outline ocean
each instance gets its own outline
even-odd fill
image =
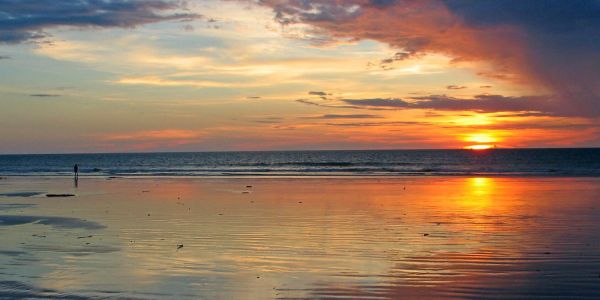
[[[155,176],[175,177],[238,176],[435,176],[587,176],[596,177],[600,176],[600,148],[564,148],[562,149],[493,149],[477,151],[473,150],[388,150],[366,151],[275,151],[251,152],[140,153],[82,154],[20,155],[0,155],[0,176],[72,176],[73,164],[79,164],[81,176],[122,176],[126,177]]]

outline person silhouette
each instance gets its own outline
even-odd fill
[[[75,164],[73,170],[74,170],[74,174],[75,178],[78,178],[79,169],[78,164]]]

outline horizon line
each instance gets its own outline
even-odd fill
[[[476,151],[480,152],[502,150],[539,150],[562,149],[600,149],[600,147],[596,147],[590,146],[592,147],[504,147],[492,148],[481,150],[477,150],[465,148],[416,148],[394,149],[310,149],[288,150],[224,150],[202,151],[162,151],[120,152],[75,152],[53,153],[0,153],[0,156],[34,155],[87,155],[110,154],[158,154],[181,153],[236,153],[245,152],[249,153],[256,152],[330,152],[375,151],[444,151],[453,150]]]

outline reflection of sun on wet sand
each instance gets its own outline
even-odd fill
[[[73,193],[72,181],[65,179],[12,178],[0,187],[0,265],[11,267],[2,269],[5,284],[0,284],[0,295],[12,297],[50,297],[54,295],[93,297],[266,299],[271,298],[471,298],[525,297],[530,298],[576,298],[600,296],[600,245],[597,241],[600,220],[597,209],[600,192],[600,180],[587,178],[486,178],[415,177],[411,178],[337,178],[141,179],[81,179],[76,197],[62,198],[38,197],[50,191]],[[32,195],[20,191],[41,191]]]

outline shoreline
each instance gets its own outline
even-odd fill
[[[175,179],[179,178],[184,179],[208,179],[213,178],[224,179],[229,178],[233,179],[258,178],[267,178],[271,179],[284,178],[288,179],[331,178],[347,179],[356,178],[391,179],[396,178],[471,178],[475,177],[496,178],[600,178],[600,174],[596,175],[584,174],[522,174],[524,173],[512,174],[484,173],[474,173],[470,174],[429,174],[375,175],[352,174],[338,175],[321,174],[309,175],[272,175],[268,174],[230,175],[89,175],[79,174],[79,178],[90,179],[105,179],[109,180],[116,179]],[[19,175],[11,174],[9,175],[0,175],[0,181],[12,178],[52,178],[65,179],[69,178],[73,179],[74,175],[41,175],[37,174],[33,175]]]

